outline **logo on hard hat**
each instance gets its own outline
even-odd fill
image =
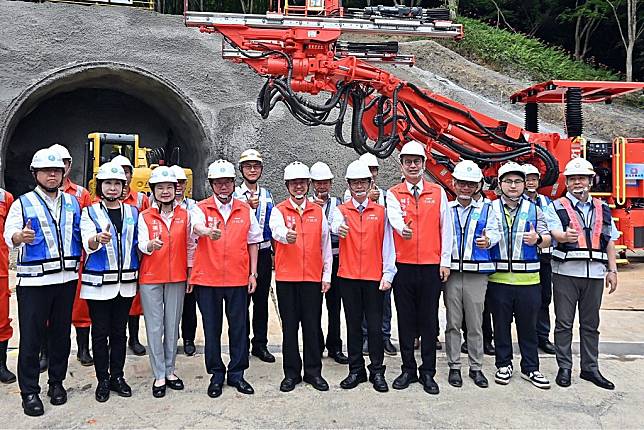
[[[226,172],[226,168],[225,167],[221,167],[220,169],[220,173],[224,173]]]
[[[168,172],[167,171],[163,171],[162,174],[164,176],[168,176]]]
[[[118,169],[114,167],[111,169],[112,174],[113,173],[117,173],[118,171]]]
[[[49,155],[48,159],[50,160],[48,161],[53,161],[55,160],[55,156],[53,155]]]
[[[467,169],[468,172],[472,171],[472,168],[468,166]]]

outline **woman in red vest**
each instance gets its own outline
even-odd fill
[[[175,365],[179,323],[181,319],[186,283],[194,249],[194,240],[190,240],[190,216],[186,209],[175,203],[175,197],[177,180],[173,171],[164,165],[153,170],[149,182],[153,195],[153,205],[140,214],[138,227],[139,249],[143,254],[139,274],[139,281],[141,300],[144,310],[150,360],[155,379],[152,386],[153,396],[159,398],[165,396],[166,386],[174,390],[182,390],[184,386],[182,380],[175,375]]]
[[[284,392],[292,391],[302,380],[302,359],[300,355],[298,341],[300,323],[302,327],[304,348],[304,381],[321,391],[327,391],[329,386],[321,375],[322,364],[319,338],[322,298],[322,294],[328,291],[330,287],[332,267],[332,254],[329,227],[321,207],[306,200],[311,175],[308,166],[296,161],[285,167],[284,178],[290,197],[275,207],[271,213],[269,223],[275,243],[275,275],[279,308],[283,327],[284,378],[279,389]]]

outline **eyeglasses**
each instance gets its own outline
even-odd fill
[[[357,186],[361,186],[368,187],[371,181],[370,179],[352,179],[348,181],[348,184],[352,187]]]
[[[262,168],[262,164],[258,163],[243,163],[242,166],[243,169],[254,170],[259,170]]]
[[[479,184],[480,183],[467,181],[456,180],[456,185],[463,188],[469,187],[470,188],[476,188]]]
[[[525,182],[523,179],[513,180],[505,179],[507,180],[500,181],[503,183],[510,186],[515,186],[523,184]]]
[[[423,159],[421,158],[416,158],[412,159],[408,158],[406,158],[401,162],[406,166],[417,165],[421,165],[423,161]]]

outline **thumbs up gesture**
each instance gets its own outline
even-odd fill
[[[21,237],[20,238],[22,243],[25,243],[30,244],[34,241],[35,237],[35,232],[31,227],[31,219],[28,219],[25,225],[20,233]]]
[[[156,233],[153,239],[149,241],[147,246],[148,250],[148,251],[153,252],[162,248],[164,243],[160,238],[158,233]]]
[[[481,236],[477,237],[476,239],[476,243],[477,247],[483,249],[487,249],[490,245],[490,241],[489,237],[487,237],[486,233],[486,229],[483,229]]]
[[[534,223],[530,222],[530,228],[528,232],[524,232],[523,235],[523,242],[528,245],[532,246],[535,245],[539,238],[539,236],[536,231],[534,225]]]
[[[105,244],[111,241],[112,237],[111,230],[111,225],[108,224],[103,231],[97,234],[95,238],[96,243],[103,244]]]
[[[251,207],[251,208],[256,209],[259,205],[259,198],[257,194],[258,193],[252,193],[248,199],[247,202]]]
[[[206,235],[212,240],[216,240],[220,239],[222,232],[219,227],[220,227],[221,220],[217,220],[215,226],[208,229],[208,233]]]
[[[287,226],[288,231],[287,229],[286,239],[289,244],[292,244],[296,242],[297,238],[297,233],[294,229],[294,225],[290,222]]]
[[[579,233],[574,229],[569,228],[571,227],[567,227],[565,232],[564,233],[564,241],[562,242],[570,243],[574,243],[578,241]]]
[[[369,190],[367,195],[370,200],[375,202],[377,203],[379,199],[380,195],[380,190],[374,186],[374,187]]]
[[[349,232],[349,227],[347,224],[343,223],[338,229],[338,235],[342,238],[346,238]]]
[[[402,231],[402,236],[405,240],[409,240],[412,239],[413,235],[413,230],[411,229],[412,221],[413,220],[409,220],[406,224]]]

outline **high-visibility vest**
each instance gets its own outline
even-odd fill
[[[3,237],[5,228],[6,217],[9,209],[14,200],[13,195],[0,187],[0,237]],[[0,278],[8,277],[9,255],[8,247],[4,240],[0,240]]]
[[[332,213],[334,208],[338,206],[342,203],[339,198],[335,197],[329,197],[328,199],[322,207],[325,215],[326,219],[330,222],[329,218]],[[330,232],[331,243],[333,254],[336,255],[338,254],[339,244],[339,236]],[[310,197],[308,202],[314,202],[314,198]]]
[[[59,221],[55,220],[46,204],[38,193],[31,191],[19,197],[22,207],[24,223],[31,222],[31,228],[35,233],[35,240],[30,244],[25,244],[20,250],[17,262],[17,277],[39,277],[47,274],[58,273],[64,270],[77,272],[82,251],[80,228],[80,206],[74,197],[65,193],[61,193]]]
[[[187,278],[187,243],[189,239],[187,234],[188,212],[181,205],[174,207],[174,211],[169,230],[157,207],[151,207],[142,212],[143,219],[148,229],[150,239],[159,238],[163,243],[161,249],[153,251],[152,254],[142,254],[139,275],[139,284],[159,284],[185,282]]]
[[[441,187],[423,179],[423,189],[416,201],[413,195],[408,189],[405,181],[389,189],[393,194],[400,204],[405,225],[412,221],[411,227],[413,234],[411,239],[406,240],[398,234],[394,234],[394,239],[396,251],[396,259],[397,263],[416,264],[440,264],[441,256],[441,232],[440,221]]]
[[[535,203],[541,210],[545,212],[550,204],[552,203],[552,200],[548,197],[544,195],[538,193],[536,199]],[[550,255],[552,250],[551,246],[546,248],[538,248],[538,252],[541,254],[545,254]]]
[[[308,282],[321,282],[323,272],[322,231],[323,213],[321,207],[311,203],[307,203],[301,217],[288,198],[276,206],[283,215],[286,226],[291,228],[297,232],[297,241],[292,244],[286,244],[276,241],[275,258],[275,281]]]
[[[110,218],[106,209],[101,203],[96,203],[87,208],[88,214],[95,225],[97,234],[103,231],[108,224],[112,235],[112,240],[87,256],[81,277],[82,284],[97,287],[110,284],[136,282],[138,275],[139,263],[137,246],[138,242],[138,212],[136,208],[128,204],[122,204],[122,214],[123,218],[121,232],[118,233]]]
[[[184,197],[179,205],[188,211],[188,212],[193,209],[196,205],[197,203],[194,199],[186,197]]]
[[[259,202],[258,206],[255,210],[255,216],[262,230],[263,240],[259,248],[269,248],[272,236],[269,224],[270,216],[272,210],[274,206],[274,202],[272,194],[269,190],[263,187],[259,187],[259,193],[258,198]],[[241,191],[241,187],[237,187],[234,196],[244,202],[247,202],[247,195]]]
[[[479,208],[471,205],[466,210],[467,215],[463,227],[462,225],[457,206],[452,207],[454,240],[452,250],[451,270],[462,272],[468,272],[491,273],[495,272],[495,263],[491,260],[490,251],[487,249],[481,249],[476,244],[476,239],[481,236],[486,226],[491,207],[490,203],[483,203]]]
[[[136,192],[130,188],[130,191],[126,198],[122,200],[122,203],[131,205],[135,207],[140,212],[150,207],[149,198],[145,193],[141,192]]]
[[[204,213],[206,220],[206,227],[211,228],[216,227],[219,221],[219,229],[223,232],[218,240],[213,240],[206,236],[199,238],[194,256],[190,280],[190,284],[211,287],[247,287],[250,273],[250,262],[247,239],[251,223],[250,207],[245,203],[233,197],[231,213],[226,223],[218,209],[213,196],[199,202],[198,206]]]
[[[344,217],[345,224],[349,226],[349,233],[346,238],[339,238],[339,257],[338,276],[343,278],[376,281],[380,281],[383,274],[383,265],[382,256],[386,214],[385,207],[370,201],[361,215],[351,200],[339,206],[340,211]]]
[[[496,262],[496,272],[514,272],[521,273],[538,272],[540,268],[539,256],[536,245],[528,245],[523,242],[523,233],[530,231],[531,223],[536,229],[537,223],[537,218],[536,205],[527,199],[521,198],[516,215],[509,226],[501,198],[493,201],[491,205],[497,216],[501,220],[503,228],[503,233],[498,244],[491,248],[490,252],[492,260]]]
[[[591,223],[590,228],[585,228],[583,216],[577,209],[572,207],[570,199],[563,197],[553,202],[554,208],[562,223],[563,232],[569,227],[580,233],[577,243],[558,243],[552,252],[552,258],[557,261],[590,260],[608,263],[607,245],[611,239],[612,223],[612,217],[610,207],[598,199],[592,198]]]
[[[63,190],[64,192],[74,196],[77,200],[81,208],[82,209],[87,206],[91,205],[91,196],[88,190],[80,185],[76,184],[68,178],[64,181]]]

